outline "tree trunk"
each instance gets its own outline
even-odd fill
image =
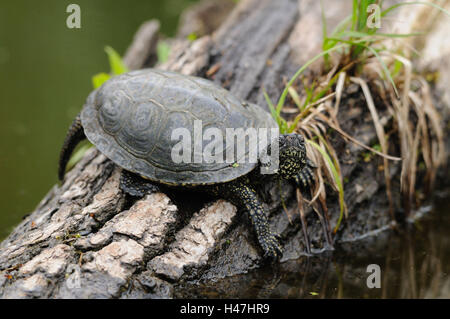
[[[171,194],[156,193],[134,202],[125,196],[119,188],[120,169],[95,149],[91,149],[67,176],[61,186],[55,185],[38,206],[0,245],[0,296],[30,298],[162,298],[182,295],[182,284],[194,280],[211,280],[247,272],[264,264],[259,247],[244,214],[239,213],[233,205],[221,199],[213,201],[187,195],[182,191]],[[241,0],[217,31],[191,42],[183,39],[173,40],[169,61],[156,67],[186,74],[193,74],[209,78],[230,90],[234,95],[258,104],[268,110],[262,93],[264,89],[273,101],[277,100],[286,82],[302,64],[321,50],[321,25],[320,8],[317,1],[276,0]],[[332,138],[341,161],[349,216],[333,239],[335,245],[354,243],[395,225],[388,213],[383,173],[378,170],[379,158],[367,163],[358,161],[363,149],[346,142],[335,133]],[[280,235],[285,249],[281,262],[307,255],[293,186],[287,185],[267,185],[270,195],[267,203],[270,213],[271,230]],[[342,129],[366,144],[377,139],[372,123],[363,120],[370,117],[359,87],[350,84],[343,95],[339,115]],[[142,27],[124,59],[133,69],[149,65],[154,57],[155,39],[159,26],[155,21]],[[314,253],[319,254],[330,248],[325,245],[323,229],[312,209],[306,209],[306,219]],[[331,27],[344,18],[346,11],[340,1],[326,1]],[[336,195],[328,195],[327,202],[331,226],[335,225],[339,215],[339,203]],[[398,176],[400,167],[399,162],[391,164],[391,176]],[[315,64],[308,75],[312,77],[320,65]],[[355,118],[363,119],[357,127],[351,126]],[[287,208],[287,213],[283,210],[281,197]],[[353,250],[361,249],[352,245]]]

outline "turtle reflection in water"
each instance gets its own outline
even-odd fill
[[[68,159],[78,143],[86,138],[102,153],[122,169],[120,187],[125,193],[138,197],[157,191],[161,185],[196,188],[230,201],[242,210],[247,211],[265,257],[278,259],[282,253],[282,248],[276,236],[269,229],[268,216],[257,194],[257,188],[262,179],[261,172],[261,161],[254,163],[247,161],[234,166],[227,163],[174,163],[171,158],[173,143],[170,136],[174,129],[182,127],[192,131],[194,121],[199,120],[211,127],[216,127],[225,133],[225,128],[274,128],[278,126],[269,113],[256,105],[239,100],[226,90],[206,79],[153,69],[147,69],[131,72],[112,78],[90,94],[81,112],[73,122],[66,137],[60,156],[59,179],[63,179]],[[293,181],[303,187],[307,187],[313,181],[313,163],[307,158],[303,136],[294,133],[279,136],[279,168],[274,177]]]

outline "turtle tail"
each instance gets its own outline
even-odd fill
[[[58,177],[61,182],[64,177],[67,164],[74,149],[80,142],[86,138],[81,122],[80,114],[78,114],[72,123],[66,136],[60,154],[59,162]]]

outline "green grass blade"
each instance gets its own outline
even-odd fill
[[[266,91],[263,88],[263,94],[265,98],[272,116],[277,122],[279,125],[278,121],[279,115],[276,111],[275,108]]]
[[[318,54],[311,59],[306,62],[292,77],[285,87],[285,88],[282,93],[278,102],[276,111],[277,111],[278,115],[284,105],[285,100],[288,93],[289,88],[302,72],[314,62],[318,59],[327,54],[337,50],[344,47],[346,45],[344,44],[340,44]]]
[[[289,94],[296,105],[302,112],[303,108],[304,107],[302,107],[300,98],[297,92],[293,87],[289,87],[288,90]]]
[[[342,181],[341,175],[341,171],[339,163],[335,157],[333,156],[329,158],[332,160],[337,173],[341,181]],[[322,135],[318,134],[317,135],[317,136],[321,142],[322,142],[326,149],[329,154],[333,154],[331,149],[329,145]]]
[[[328,38],[327,29],[327,24],[323,6],[323,0],[320,0],[321,15],[322,25],[322,29],[323,45],[322,49],[324,49],[324,47],[326,44],[326,39]],[[324,59],[325,65],[328,65],[328,61],[329,57],[328,54],[326,55],[324,55]]]
[[[360,3],[358,19],[358,31],[365,30],[366,30],[366,26],[368,14],[367,8],[372,4],[376,3],[376,0],[361,0]],[[372,29],[374,30],[369,30],[370,34],[376,32],[376,29]]]
[[[294,132],[295,128],[296,128],[299,121],[302,117],[303,116],[299,116],[302,114],[298,114],[300,115],[297,115],[292,124],[288,127],[287,132],[287,133],[291,133]]]
[[[377,36],[393,38],[404,38],[408,37],[421,36],[427,34],[424,32],[417,32],[413,33],[406,33],[402,34],[388,33],[377,33]]]
[[[336,38],[350,37],[355,38],[362,38],[367,37],[370,39],[376,37],[380,37],[399,38],[403,38],[417,36],[424,35],[425,33],[424,32],[410,33],[403,33],[405,34],[397,33],[399,34],[393,33],[382,33],[372,34],[365,32],[346,30],[347,31],[343,31],[336,35]]]
[[[308,143],[319,151],[324,159],[328,164],[330,167],[337,186],[338,187],[339,195],[340,215],[334,230],[335,234],[339,228],[340,225],[344,215],[345,208],[344,195],[344,191],[342,181],[338,172],[333,162],[326,151],[319,145],[316,143],[308,139],[305,139],[307,143]]]
[[[320,0],[321,15],[322,23],[322,29],[323,39],[326,39],[328,37],[327,32],[327,24],[325,15],[323,5],[323,0]]]
[[[280,133],[282,134],[286,134],[288,131],[288,125],[286,121],[282,117],[280,123],[281,123],[280,128]]]
[[[344,30],[351,21],[352,15],[350,15],[348,16],[340,22],[339,23],[333,30],[331,33],[331,36],[333,36],[338,33],[339,33]]]
[[[336,39],[336,40],[341,42],[363,47],[372,52],[377,59],[379,61],[384,73],[393,87],[394,90],[397,97],[399,97],[399,94],[390,72],[384,62],[381,58],[377,51],[371,47],[364,44],[365,43],[360,43],[353,41],[346,40],[340,39]]]
[[[278,125],[280,130],[280,133],[283,134],[287,133],[288,129],[286,120],[285,119],[281,117],[280,113],[276,110],[270,98],[265,90],[263,90],[263,94],[269,107],[269,109],[273,118],[274,118]]]
[[[360,0],[359,3],[358,11],[357,26],[356,30],[359,31],[364,29],[366,21],[367,14],[366,9],[367,11],[368,1],[366,0]]]
[[[413,2],[406,2],[400,3],[393,5],[385,10],[381,12],[381,17],[385,16],[386,15],[391,11],[401,6],[408,5],[412,5],[419,4],[431,6],[437,9],[445,14],[450,17],[450,13],[448,11],[441,7],[431,2],[427,2],[415,1]]]
[[[352,13],[351,21],[352,20],[351,30],[355,31],[357,27],[358,12],[358,8],[359,4],[358,5],[358,0],[353,0]]]
[[[398,98],[399,98],[399,94],[397,88],[389,70],[379,55],[376,50],[369,46],[366,46],[368,50],[372,52],[378,60],[380,63],[386,76],[387,76],[394,90],[397,97]]]

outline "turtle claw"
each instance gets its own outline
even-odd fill
[[[318,166],[308,158],[307,159],[306,167],[307,166],[311,168],[318,168]]]
[[[279,260],[282,256],[283,252],[283,249],[281,245],[278,240],[279,236],[272,234],[268,234],[259,240],[261,246],[264,252],[264,259],[269,259],[275,261]]]
[[[312,186],[315,181],[314,174],[312,170],[318,167],[310,160],[308,158],[307,161],[306,165],[294,178],[296,185],[302,189],[307,189],[311,186]]]

